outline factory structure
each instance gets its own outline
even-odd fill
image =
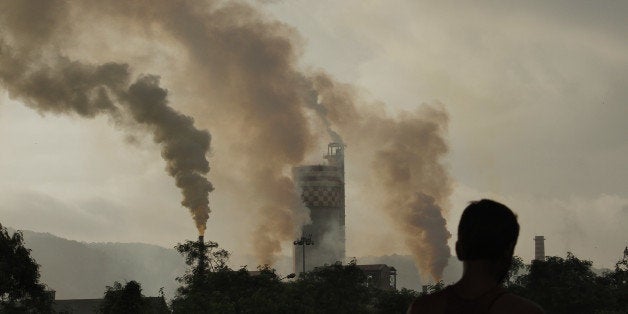
[[[534,237],[535,247],[535,255],[534,260],[540,261],[544,261],[545,259],[545,248],[544,243],[545,239],[544,236],[536,236]]]
[[[301,166],[293,168],[293,175],[296,186],[301,195],[302,205],[310,210],[311,223],[302,227],[302,236],[294,244],[294,272],[299,273],[312,270],[316,267],[337,262],[345,262],[345,210],[344,145],[339,143],[329,143],[327,153],[324,157],[327,161],[327,165],[315,165]]]
[[[294,241],[293,262],[294,274],[310,271],[317,267],[333,264],[337,262],[344,263],[346,258],[345,251],[345,188],[344,155],[345,146],[341,143],[330,143],[324,156],[326,165],[310,165],[294,167],[293,172],[294,181],[300,194],[303,206],[307,207],[310,211],[311,223],[302,226],[301,236]],[[396,269],[387,265],[380,264],[376,265],[356,265],[366,273],[368,280],[367,285],[372,285],[384,289],[396,289]]]

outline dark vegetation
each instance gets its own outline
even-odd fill
[[[625,251],[623,258],[615,264],[615,269],[598,276],[591,270],[592,262],[579,259],[569,252],[566,258],[556,257],[547,257],[545,261],[532,261],[531,265],[520,264],[519,268],[527,272],[517,277],[509,284],[509,288],[514,292],[538,303],[549,313],[628,313],[628,262]]]
[[[176,246],[177,251],[183,256],[188,266],[187,272],[178,279],[180,286],[168,309],[163,294],[157,298],[143,297],[140,283],[133,281],[122,284],[117,282],[105,289],[104,300],[100,309],[103,313],[340,313],[403,313],[412,299],[422,294],[413,290],[386,291],[365,286],[365,274],[353,263],[346,265],[336,264],[318,268],[290,281],[277,275],[274,269],[264,266],[258,268],[259,273],[253,276],[245,268],[233,270],[226,266],[230,254],[213,241],[203,243],[188,241]],[[568,252],[566,258],[549,257],[544,261],[535,261],[527,265],[517,256],[513,261],[513,266],[505,284],[511,291],[535,301],[549,313],[628,313],[628,261],[625,256],[616,264],[614,269],[598,275],[592,272],[590,261],[579,259]],[[51,313],[51,302],[39,280],[38,266],[30,256],[30,251],[24,247],[20,231],[9,235],[5,228],[0,227],[0,313]],[[428,293],[442,289],[445,285],[441,282],[427,287]]]
[[[18,231],[10,235],[5,227],[0,224],[0,313],[47,313],[51,312],[51,298],[46,294],[44,285],[39,283],[40,276],[38,266],[34,260],[30,257],[30,250],[24,246],[22,233]]]
[[[189,268],[185,276],[180,279],[181,287],[172,303],[172,310],[177,313],[190,313],[208,311],[222,313],[403,313],[411,301],[422,293],[411,290],[387,291],[366,287],[364,273],[353,263],[346,265],[335,264],[303,274],[296,281],[284,282],[270,267],[261,267],[260,276],[252,276],[244,269],[234,271],[226,267],[227,252],[219,249],[217,243],[211,242],[202,245],[196,242],[187,242],[176,247],[185,258]],[[567,253],[567,258],[549,257],[544,261],[534,261],[529,265],[524,264],[521,258],[515,257],[505,285],[513,292],[533,300],[539,304],[549,313],[628,313],[628,261],[625,256],[616,264],[615,269],[598,276],[591,270],[592,262],[578,259],[571,253]],[[428,293],[444,289],[445,283],[439,282],[426,288]]]
[[[259,274],[252,277],[246,269],[232,270],[226,266],[226,261],[229,256],[227,252],[219,248],[215,242],[202,243],[189,241],[175,247],[184,257],[189,267],[188,272],[179,280],[182,285],[172,303],[172,311],[178,313],[325,313],[399,313],[404,311],[412,299],[418,295],[409,289],[397,292],[379,290],[367,287],[365,274],[353,263],[346,265],[336,264],[319,268],[304,274],[294,281],[286,281],[275,273],[274,269],[264,266],[258,268]]]
[[[165,314],[170,313],[162,292],[161,297],[147,298],[141,293],[142,289],[140,284],[135,281],[130,281],[123,285],[116,281],[113,286],[107,286],[106,289],[103,301],[100,308],[100,312],[105,314],[128,313],[157,314]]]

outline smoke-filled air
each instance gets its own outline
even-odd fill
[[[140,75],[132,84],[129,64],[119,63],[90,64],[68,58],[57,47],[62,30],[70,25],[64,23],[69,14],[69,4],[61,1],[3,1],[0,11],[3,26],[0,41],[0,80],[9,93],[10,97],[18,99],[42,114],[48,113],[73,115],[85,118],[92,118],[101,114],[107,114],[114,124],[120,127],[141,125],[152,133],[154,141],[160,145],[162,156],[167,163],[166,170],[175,180],[183,195],[182,205],[189,208],[199,232],[204,233],[209,212],[208,193],[214,189],[205,176],[210,171],[206,155],[210,147],[210,133],[195,128],[193,119],[176,111],[168,105],[167,91],[159,86],[159,77],[154,75]]]
[[[234,1],[43,1],[5,1],[1,7],[0,81],[10,96],[43,114],[63,114],[85,118],[107,115],[116,128],[148,129],[160,146],[167,170],[183,193],[182,205],[190,209],[200,233],[204,231],[209,212],[208,194],[214,189],[206,177],[209,171],[210,133],[195,127],[195,121],[212,132],[214,139],[211,151],[229,151],[232,173],[246,173],[239,178],[242,189],[254,201],[241,206],[257,220],[257,226],[250,231],[254,253],[260,264],[274,264],[284,242],[291,243],[299,233],[300,226],[308,221],[308,211],[302,207],[289,169],[301,165],[310,155],[318,155],[321,144],[331,141],[347,144],[348,163],[358,155],[368,169],[359,169],[381,184],[370,186],[370,194],[380,196],[380,207],[388,214],[422,272],[440,280],[450,254],[447,241],[450,236],[443,216],[451,191],[451,181],[442,161],[448,150],[446,139],[448,116],[443,104],[423,105],[418,109],[395,116],[388,113],[382,104],[363,100],[358,89],[338,82],[321,70],[303,70],[298,63],[303,41],[291,27],[268,18],[246,3]],[[182,114],[169,105],[167,89],[160,86],[159,75],[137,73],[132,60],[121,60],[119,55],[105,64],[68,56],[80,44],[70,38],[82,33],[85,21],[103,19],[123,36],[176,46],[179,59],[177,64],[189,79],[177,85],[177,91],[188,92],[195,97],[176,96],[185,102],[171,104],[189,114]],[[214,169],[228,167],[210,160]],[[230,210],[215,207],[214,211]]]
[[[447,130],[448,116],[442,104],[423,105],[412,112],[403,112],[397,117],[389,117],[380,104],[358,105],[359,99],[351,86],[339,83],[323,73],[317,73],[314,78],[314,84],[319,92],[321,102],[327,109],[327,116],[346,136],[347,142],[351,143],[350,152],[368,157],[371,174],[378,183],[370,189],[373,194],[380,195],[382,201],[380,205],[390,216],[403,237],[408,249],[412,254],[418,267],[422,273],[431,275],[434,280],[440,280],[451,252],[446,241],[452,236],[447,230],[443,210],[448,204],[448,198],[452,191],[451,180],[441,160],[449,150],[444,137]]]

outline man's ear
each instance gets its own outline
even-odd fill
[[[460,241],[456,241],[455,246],[456,255],[458,259],[458,260],[462,261],[462,258],[464,258],[464,252],[463,254],[461,246],[459,242]]]

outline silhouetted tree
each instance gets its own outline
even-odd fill
[[[101,306],[101,312],[106,314],[115,313],[145,313],[147,307],[145,302],[141,293],[141,285],[135,281],[129,281],[124,286],[120,283],[116,281],[113,286],[107,286],[106,289],[103,302]]]
[[[164,313],[169,313],[163,294],[160,297],[147,299],[141,292],[142,290],[141,285],[135,281],[129,281],[124,286],[120,283],[116,281],[113,286],[107,286],[105,291],[103,303],[101,305],[100,312],[108,314],[119,313],[161,314]]]
[[[20,231],[16,231],[13,235],[9,235],[7,229],[0,224],[0,313],[47,313],[52,312],[51,306],[52,301],[48,294],[46,294],[44,285],[39,283],[40,274],[39,271],[39,266],[30,255],[30,250],[25,247],[23,243],[23,236]]]
[[[235,271],[226,266],[229,255],[227,251],[220,249],[216,243],[211,241],[206,243],[188,241],[175,247],[184,257],[186,263],[189,267],[184,276],[177,279],[183,285],[177,290],[177,294],[172,303],[173,312],[180,313],[308,313],[296,309],[294,300],[290,299],[287,285],[281,282],[275,271],[267,266],[259,267],[259,272],[253,277],[245,268]]]
[[[367,286],[365,274],[353,263],[346,265],[336,264],[320,267],[302,274],[295,281],[285,282],[268,266],[259,267],[255,276],[244,268],[235,271],[226,266],[230,254],[211,241],[204,243],[188,241],[175,247],[183,255],[188,268],[185,274],[178,279],[181,285],[171,306],[174,313],[402,313],[419,293],[412,290],[386,291]],[[567,258],[549,257],[544,261],[536,261],[526,267],[520,258],[515,257],[506,284],[512,291],[536,301],[550,313],[626,313],[628,306],[626,298],[628,263],[625,259],[617,263],[616,270],[597,277],[591,270],[591,262],[579,259],[569,252]],[[428,287],[428,293],[444,289],[444,283],[440,281]],[[110,290],[121,290],[120,286]],[[135,296],[139,294],[135,288]]]
[[[185,258],[188,268],[185,275],[177,279],[182,283],[172,304],[174,313],[402,313],[419,293],[412,290],[380,290],[366,285],[366,275],[352,262],[345,266],[339,263],[316,268],[300,275],[298,279],[284,283],[270,267],[262,266],[254,277],[245,268],[235,271],[227,268],[228,252],[219,248],[215,242],[204,243],[188,241],[175,247]],[[527,267],[519,257],[514,257],[505,284],[512,291],[535,301],[545,308],[548,313],[628,313],[628,300],[626,296],[628,276],[628,262],[625,257],[617,263],[614,271],[610,271],[601,276],[596,276],[591,270],[591,261],[577,259],[572,253],[568,253],[566,258],[549,257],[544,261],[535,261]],[[427,287],[428,294],[444,289],[444,283],[440,281]]]
[[[189,241],[176,246],[177,250],[184,256],[189,268],[185,275],[178,280],[182,283],[172,304],[172,309],[176,313],[367,313],[369,306],[369,291],[365,284],[365,277],[362,271],[353,264],[344,266],[339,264],[318,268],[305,274],[293,282],[282,282],[274,270],[267,266],[259,267],[255,276],[243,268],[236,271],[230,269],[225,265],[229,254],[213,242],[203,243]]]
[[[231,271],[226,265],[230,254],[225,250],[218,248],[218,244],[214,242],[187,241],[183,244],[179,243],[175,248],[185,258],[185,263],[189,266],[185,274],[176,279],[183,285],[177,289],[177,294],[172,303],[173,312],[178,313],[234,313],[236,304],[227,294],[229,290],[225,291],[220,283],[225,279],[226,273],[231,273]],[[238,276],[242,277],[249,275],[244,271],[238,274],[232,274],[230,279],[237,283]]]
[[[534,260],[529,267],[529,272],[517,278],[514,284],[509,287],[513,291],[538,303],[549,313],[594,313],[605,308],[608,300],[607,287],[600,280],[591,269],[592,262],[578,259],[569,251],[566,258],[556,257],[548,257],[543,261]]]
[[[599,279],[599,284],[605,288],[605,297],[603,311],[599,311],[599,313],[628,313],[628,248],[625,249],[623,258],[616,263],[614,271],[605,272]]]
[[[311,271],[301,274],[298,280],[291,284],[291,299],[300,301],[303,306],[310,309],[314,309],[314,313],[364,313],[368,312],[369,299],[369,289],[366,285],[366,277],[362,270],[357,267],[354,261],[345,266],[338,263],[328,266],[318,267]]]

